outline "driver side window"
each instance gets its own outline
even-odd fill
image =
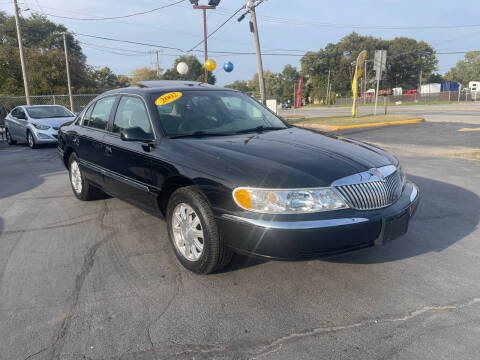
[[[126,128],[139,127],[146,133],[151,134],[153,133],[151,127],[147,112],[142,100],[138,97],[126,96],[122,96],[117,109],[114,120],[112,130],[113,133],[119,133]]]

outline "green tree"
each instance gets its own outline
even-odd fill
[[[37,14],[33,14],[30,18],[20,18],[23,30],[23,41],[25,48],[27,69],[30,80],[30,90],[32,95],[38,95],[60,93],[67,93],[66,67],[65,63],[62,32],[68,31],[63,25],[58,25]],[[2,40],[0,44],[0,93],[11,95],[24,95],[23,78],[20,64],[14,17],[0,12],[0,36]],[[98,92],[94,79],[91,74],[93,70],[86,63],[86,59],[79,44],[71,34],[67,34],[67,45],[70,56],[70,61],[72,88],[74,92]]]
[[[192,56],[182,56],[176,59],[172,67],[163,74],[162,79],[167,80],[180,80],[195,81],[204,82],[204,68],[196,56],[190,55]],[[188,70],[187,74],[183,75],[179,74],[176,69],[177,65],[181,62],[185,62],[188,66]],[[214,85],[216,82],[216,77],[210,72],[208,72],[208,83]]]
[[[156,80],[160,80],[160,77],[157,76],[156,70],[150,67],[146,66],[144,67],[143,67],[132,70],[131,75],[131,81],[132,85],[136,85],[138,81]]]
[[[438,61],[433,48],[425,42],[402,37],[391,40],[384,40],[370,36],[362,36],[354,32],[341,39],[338,43],[330,44],[316,52],[308,52],[301,60],[301,74],[307,78],[309,91],[313,97],[319,99],[326,95],[328,73],[330,69],[332,88],[344,95],[351,94],[351,85],[357,56],[363,50],[367,50],[367,75],[367,82],[374,77],[373,66],[373,59],[375,50],[387,50],[386,73],[381,87],[389,88],[393,87],[416,88],[420,71],[427,77],[436,69]]]
[[[468,86],[470,81],[476,81],[480,79],[480,51],[472,51],[466,53],[463,60],[458,61],[455,66],[450,69],[445,75],[445,79],[451,81],[456,81],[460,83],[464,86]]]
[[[129,87],[131,84],[131,80],[128,76],[122,75],[118,75],[117,78],[116,82],[115,87],[120,88]]]
[[[103,67],[103,68],[96,70],[93,71],[92,75],[96,84],[97,87],[102,90],[106,90],[111,89],[117,87],[118,83],[118,77],[113,73],[109,67]]]
[[[226,88],[230,88],[246,93],[250,91],[248,86],[248,82],[244,80],[237,80],[230,84],[225,86]]]
[[[444,81],[444,77],[441,74],[437,73],[431,73],[427,80],[428,83],[442,83]]]

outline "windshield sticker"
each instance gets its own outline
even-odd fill
[[[162,106],[171,102],[175,101],[181,97],[183,93],[179,92],[171,92],[163,95],[156,99],[155,104],[158,106]]]

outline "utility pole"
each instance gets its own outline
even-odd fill
[[[156,75],[158,79],[160,76],[159,58],[158,50],[155,50],[156,60]]]
[[[265,81],[263,71],[263,67],[261,54],[261,50],[258,31],[255,8],[259,5],[266,0],[248,0],[245,6],[248,10],[238,18],[238,22],[242,21],[249,12],[251,16],[250,27],[250,31],[253,32],[256,51],[257,62],[259,82],[259,86],[261,94],[261,101],[264,106],[266,104]],[[295,96],[294,101],[295,103]]]
[[[327,97],[326,102],[328,106],[330,103],[330,78],[331,70],[330,68],[328,73],[327,88]]]
[[[206,63],[208,59],[208,55],[207,36],[207,19],[206,10],[207,9],[203,8],[203,13],[204,33],[204,55],[205,63],[206,65]],[[208,81],[208,71],[206,67],[205,65],[205,73],[204,75],[205,79],[205,83],[209,82]]]
[[[74,113],[73,101],[71,85],[70,70],[69,63],[68,50],[67,45],[66,34],[64,31],[63,34],[64,50],[65,54],[66,70],[67,76],[68,90],[70,106],[70,110]]]
[[[29,81],[27,72],[25,59],[22,39],[22,35],[19,16],[18,11],[18,7],[17,0],[13,0],[14,8],[14,12],[16,25],[17,35],[21,65],[23,77],[24,85],[26,100],[27,105],[31,105],[30,96]]]
[[[198,0],[190,0],[190,1],[193,5],[194,10],[195,9],[202,9],[203,11],[203,16],[204,38],[204,55],[205,63],[206,65],[206,63],[208,59],[207,30],[207,19],[206,10],[209,9],[216,9],[220,2],[220,0],[209,0],[208,5],[198,5]],[[208,71],[205,66],[204,81],[206,84],[208,80]]]
[[[259,80],[259,84],[261,95],[261,101],[264,106],[266,102],[265,83],[263,71],[263,67],[261,53],[261,49],[259,40],[258,27],[256,17],[255,6],[258,6],[259,2],[257,5],[253,6],[253,5],[249,7],[251,18],[253,25],[253,29],[254,39],[256,51],[257,63]]]

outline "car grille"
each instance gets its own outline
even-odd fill
[[[359,210],[370,210],[385,207],[390,205],[400,197],[402,190],[402,180],[400,174],[396,171],[385,177],[375,176],[370,180],[358,183],[335,186],[337,190],[350,206]]]

